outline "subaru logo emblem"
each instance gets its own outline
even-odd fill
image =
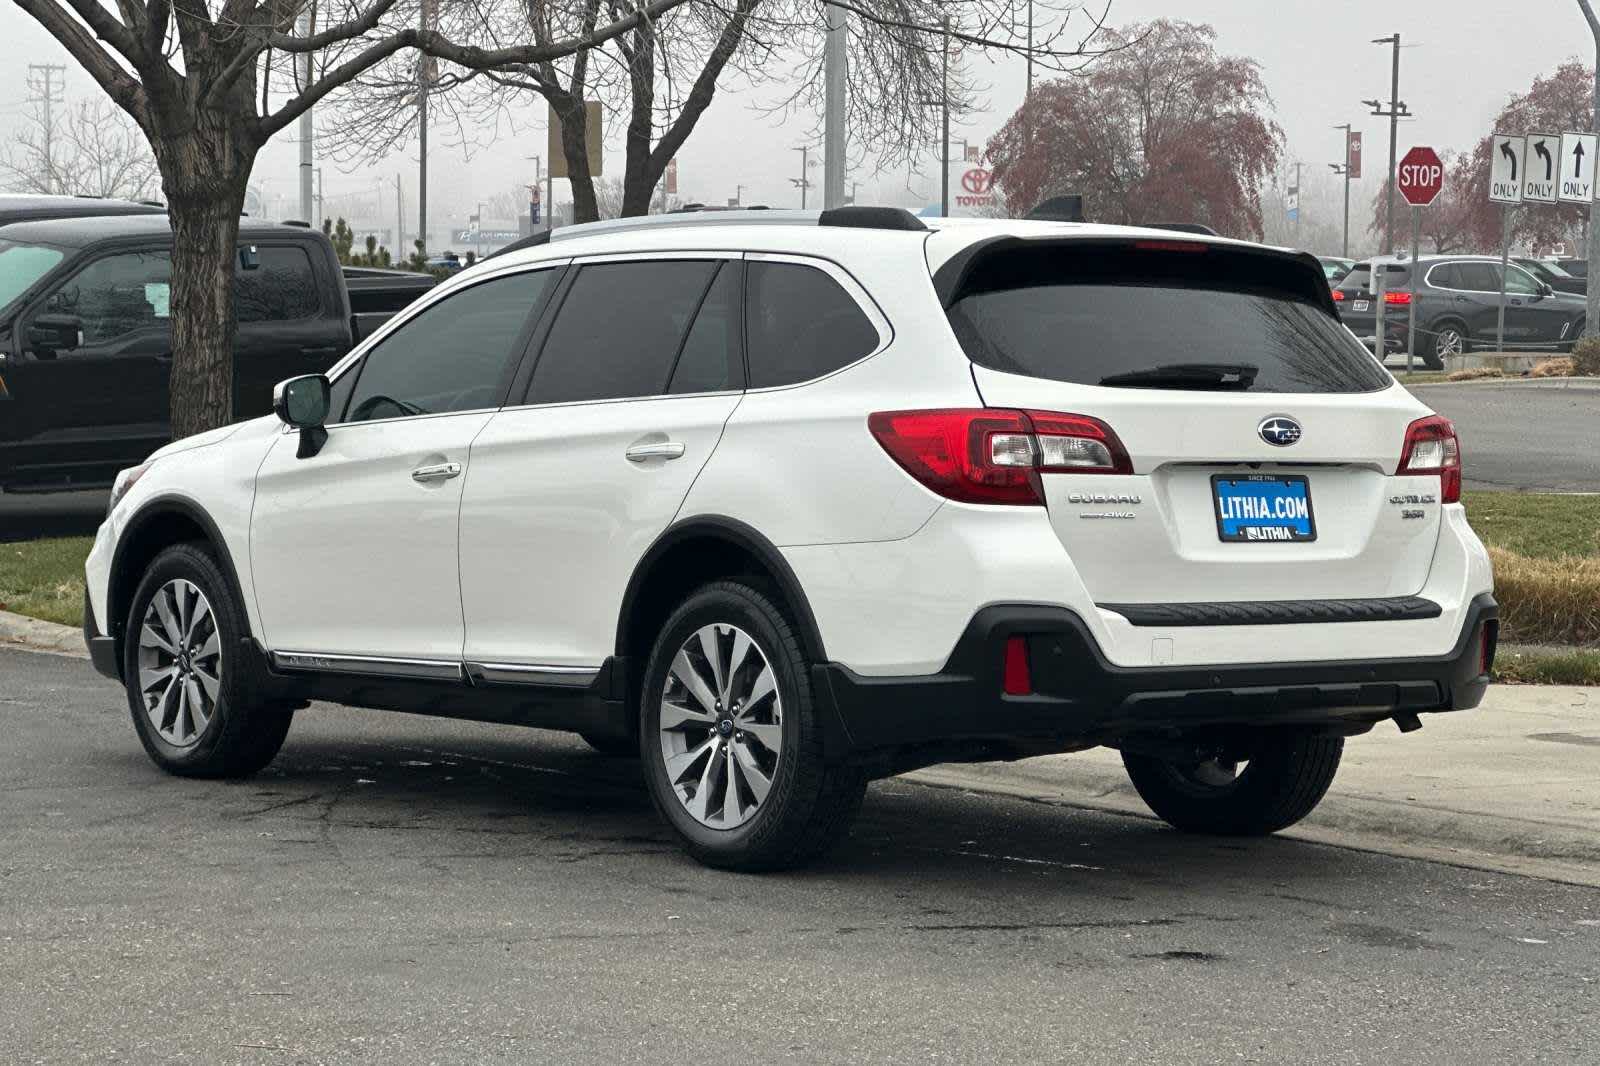
[[[1297,421],[1286,416],[1272,416],[1262,421],[1258,427],[1258,433],[1265,442],[1273,446],[1284,447],[1296,443],[1302,437],[1302,427]]]

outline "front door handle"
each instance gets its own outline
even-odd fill
[[[682,457],[686,450],[685,445],[678,442],[661,442],[633,445],[626,450],[625,457],[631,462],[642,463],[652,459],[674,460]]]
[[[420,467],[414,470],[411,475],[413,480],[420,483],[427,483],[447,480],[457,477],[462,471],[461,464],[453,462],[439,464]]]

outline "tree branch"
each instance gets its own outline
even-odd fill
[[[266,42],[268,46],[284,52],[299,53],[319,51],[331,45],[360,36],[374,29],[382,18],[395,4],[398,0],[378,0],[361,16],[332,26],[308,37],[300,37],[279,33],[273,34]]]
[[[138,82],[125,71],[89,34],[79,22],[53,0],[15,0],[18,7],[38,21],[73,57],[94,79],[109,96],[143,126],[146,122],[146,101]]]

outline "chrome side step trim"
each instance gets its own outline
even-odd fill
[[[599,667],[585,667],[521,664],[466,662],[464,666],[468,679],[474,684],[536,685],[575,688],[586,688],[594,682],[599,673]]]
[[[338,654],[291,651],[275,651],[269,654],[273,669],[290,672],[336,673],[376,676],[433,679],[459,682],[463,680],[462,665],[458,662],[436,660],[357,656]]]

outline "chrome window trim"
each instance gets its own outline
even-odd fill
[[[822,375],[789,384],[745,389],[748,394],[762,395],[803,387],[825,380],[844,372],[878,355],[893,343],[894,335],[892,324],[864,286],[842,265],[829,259],[801,254],[751,251],[745,254],[746,262],[772,262],[789,263],[818,269],[830,276],[855,303],[878,333],[879,343],[873,350],[853,361]],[[746,332],[747,364],[748,360],[748,311],[747,307]]]

